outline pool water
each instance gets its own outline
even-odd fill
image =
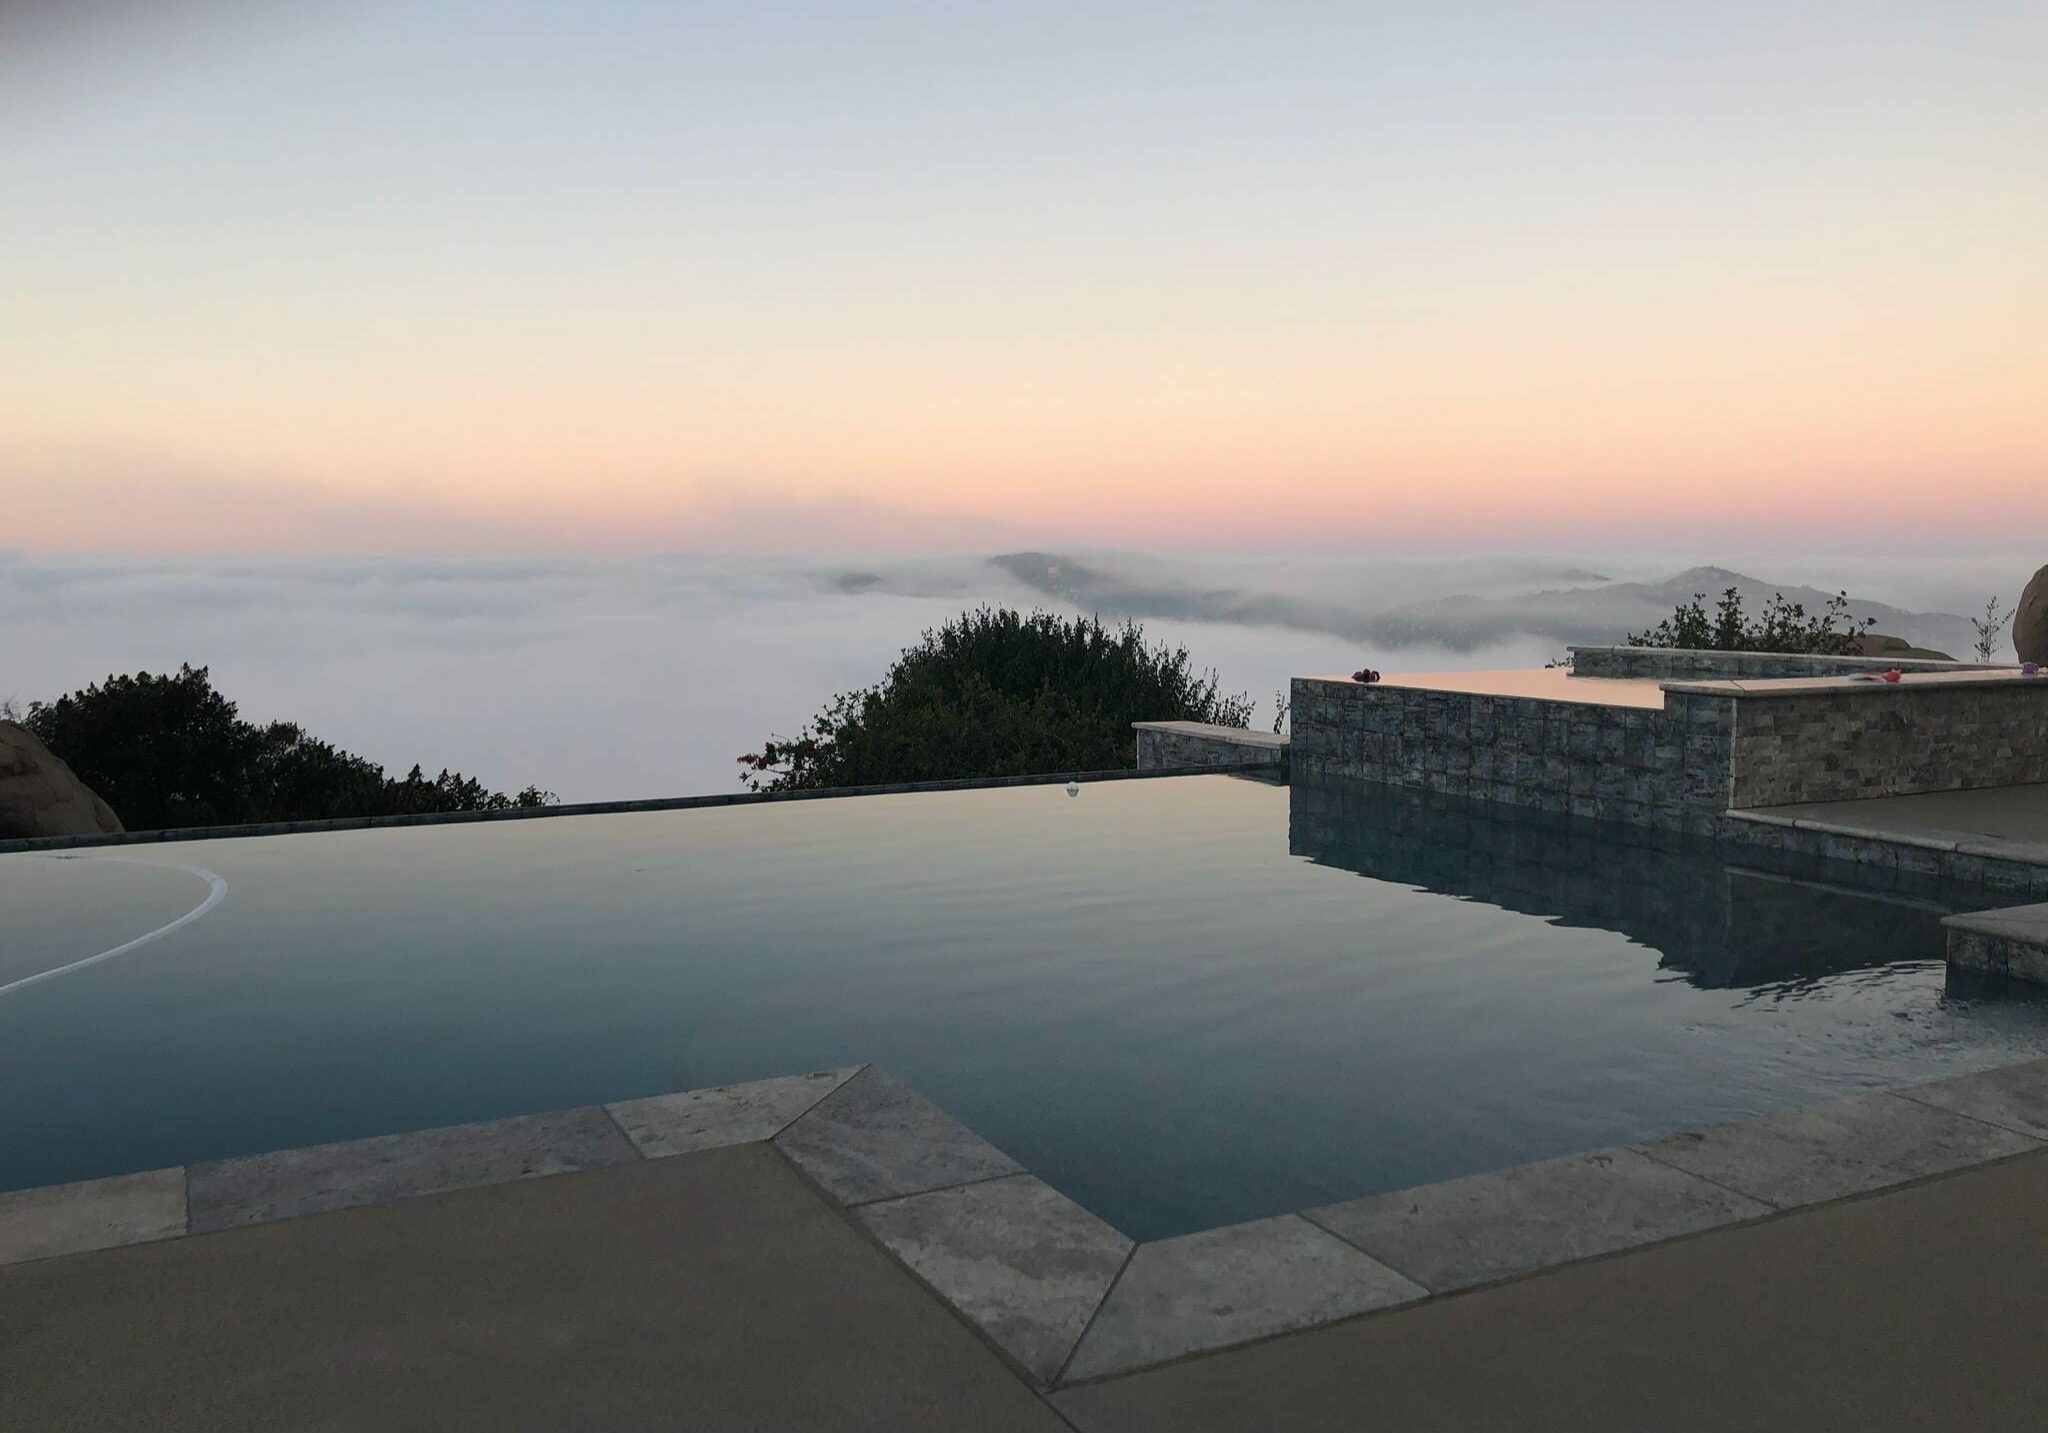
[[[97,854],[0,856],[0,985],[107,950],[180,916],[209,896],[202,869],[226,880],[226,898],[194,922],[126,954],[0,995],[0,1189],[870,1061],[891,1069],[1064,1192],[1137,1238],[1158,1237],[2048,1053],[2048,1001],[1946,974],[1937,901],[1855,887],[1855,872],[1765,870],[1696,853],[1658,851],[1434,798],[1350,785],[1284,787],[1222,775],[911,795],[128,847]]]

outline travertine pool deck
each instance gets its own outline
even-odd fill
[[[1361,1368],[1383,1366],[1373,1407],[1411,1410],[1392,1426],[1474,1427],[1505,1419],[1520,1379],[1543,1427],[1842,1426],[1819,1396],[1832,1378],[1857,1385],[1844,1410],[1921,1369],[1909,1398],[1951,1397],[1995,1420],[2037,1402],[2014,1340],[2037,1338],[2048,1300],[2040,1263],[2048,1206],[2048,1060],[1136,1246],[882,1070],[860,1067],[0,1195],[0,1427],[353,1427],[1028,1428],[1081,1428],[1357,1426]],[[1543,1384],[1562,1341],[1591,1385]],[[1743,1359],[1767,1352],[1780,1387],[1742,1381]],[[1644,1416],[1662,1391],[1691,1400],[1676,1422]],[[1507,1373],[1474,1379],[1472,1360]]]

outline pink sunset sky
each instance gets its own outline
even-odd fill
[[[1150,548],[1289,550],[1715,544],[1854,550],[2003,547],[2048,523],[2048,9],[2033,3],[1318,4],[690,5],[459,0],[56,4],[0,4],[0,542],[29,552],[926,550],[1065,540]]]

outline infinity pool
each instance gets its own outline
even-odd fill
[[[1583,835],[1412,794],[1209,776],[911,795],[115,848],[66,856],[0,855],[0,987],[116,947],[226,893],[188,925],[128,953],[0,994],[0,1189],[870,1061],[889,1067],[1047,1180],[1135,1237],[1156,1237],[2048,1053],[2048,1002],[1960,984],[1944,970],[1938,903],[1857,889],[1827,871],[1765,871]]]

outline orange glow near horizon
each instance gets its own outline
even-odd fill
[[[1730,22],[1703,4],[1586,28],[1548,6],[1490,6],[1499,40],[1374,15],[1261,29],[1247,19],[1067,15],[1093,42],[1070,53],[1029,25],[1001,44],[926,16],[888,57],[930,90],[892,90],[847,61],[862,33],[741,19],[613,36],[541,7],[533,35],[466,36],[448,5],[366,2],[245,34],[206,30],[194,74],[61,53],[21,72],[0,119],[39,119],[0,153],[0,181],[34,223],[0,224],[0,548],[57,551],[967,548],[1060,541],[1133,547],[1604,546],[1735,537],[1901,549],[2048,529],[2047,102],[2031,87],[2048,35],[1967,0],[1936,23],[1893,18],[1846,29],[1781,15]],[[636,47],[707,65],[696,90],[635,68]],[[522,73],[565,66],[562,90],[500,82],[469,44]],[[807,80],[764,111],[749,86],[780,64]],[[1095,77],[1050,113],[1046,90],[1072,64]],[[1247,77],[1236,57],[1252,42],[1272,49],[1275,78]],[[1350,73],[1378,45],[1413,61]],[[1116,60],[1156,55],[1153,80]]]

